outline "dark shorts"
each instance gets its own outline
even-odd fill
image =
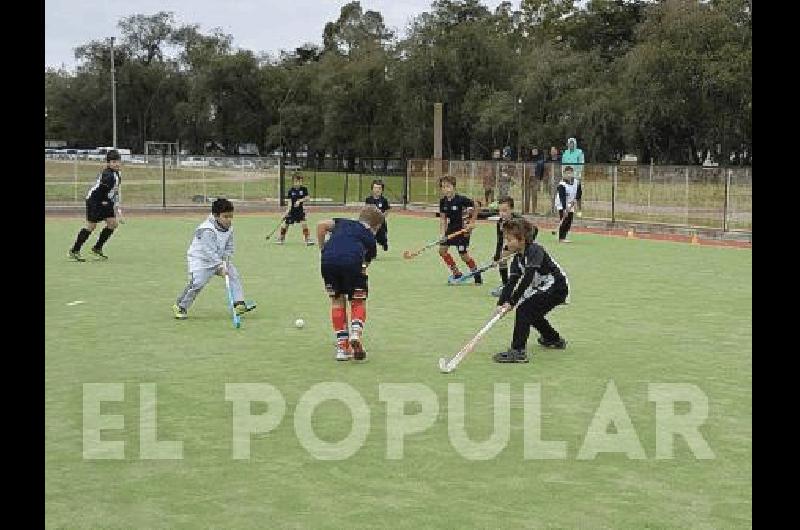
[[[113,202],[109,201],[108,200],[106,205],[101,203],[103,202],[86,199],[86,217],[88,222],[97,223],[107,219],[116,217]]]
[[[285,220],[287,225],[290,225],[296,223],[304,222],[306,219],[306,215],[304,210],[299,209],[292,209],[286,217]]]
[[[524,321],[532,321],[545,315],[557,306],[565,303],[568,294],[568,290],[565,283],[556,283],[551,288],[546,291],[536,293],[521,304],[516,311],[516,318]]]
[[[470,234],[462,234],[446,241],[442,246],[452,247],[456,247],[457,253],[463,253],[468,251],[470,240]]]
[[[362,269],[361,265],[343,265],[327,263],[321,264],[321,272],[326,291],[329,296],[346,295],[349,300],[358,299],[366,300],[368,296],[368,277],[362,273]]]

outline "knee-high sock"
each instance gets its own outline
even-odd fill
[[[475,262],[473,258],[472,257],[468,257],[465,261],[465,262],[471,271],[474,271],[477,267]]]
[[[365,300],[351,300],[351,328],[354,334],[362,334],[366,320],[366,304]]]
[[[459,270],[455,263],[454,259],[452,257],[449,253],[445,253],[445,254],[441,256],[443,260],[448,267],[454,275],[459,274]]]
[[[94,246],[94,248],[101,251],[103,246],[113,233],[115,231],[105,226],[102,230],[96,243]]]
[[[331,306],[331,319],[334,332],[336,336],[337,343],[347,342],[349,336],[347,322],[346,308],[338,306]]]
[[[79,252],[83,244],[84,244],[91,234],[91,231],[83,227],[79,232],[77,236],[74,244],[71,250],[74,252]]]

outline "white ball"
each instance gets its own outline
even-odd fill
[[[295,322],[295,326],[298,328],[303,328],[305,324],[304,320],[302,319],[297,319]]]

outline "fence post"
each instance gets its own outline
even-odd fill
[[[685,224],[690,227],[689,216],[689,168],[687,165],[685,168],[685,203],[686,211]]]
[[[732,171],[730,168],[726,173],[724,194],[723,217],[723,232],[726,232],[728,229],[728,207],[729,203],[730,183]]]
[[[648,195],[647,210],[647,214],[648,220],[651,216],[651,201],[652,181],[654,162],[652,156],[651,158],[649,169],[649,174]]]
[[[319,159],[315,158],[314,168],[313,183],[313,196],[316,200],[318,198],[317,191],[317,171],[319,164]]]
[[[166,158],[165,149],[162,148],[162,208],[166,209]]]
[[[426,189],[425,198],[425,203],[429,202],[428,201],[429,189],[429,159],[425,159],[425,191]]]
[[[244,170],[244,159],[241,155],[240,158],[240,167],[241,189],[241,200],[244,201],[244,177],[245,179]]]
[[[611,219],[612,227],[615,223],[615,208],[616,198],[617,176],[617,168],[616,164],[611,166],[612,172],[612,182],[611,205]]]
[[[208,159],[204,155],[203,160],[203,164],[201,168],[202,170],[201,174],[203,190],[203,203],[206,204],[207,202],[207,194],[206,171],[206,166],[208,163]]]
[[[403,198],[403,208],[406,209],[408,208],[409,184],[409,175],[411,167],[410,164],[410,160],[405,161],[406,168],[404,176],[404,183],[403,187],[404,191]]]
[[[344,184],[343,201],[343,205],[347,204],[348,189],[349,179],[349,168],[345,169],[345,180]]]
[[[74,169],[74,202],[77,203],[78,201],[78,161],[77,154],[75,158]]]
[[[284,149],[282,144],[281,149],[279,160],[279,206],[282,208],[286,206],[285,197],[285,188],[284,177],[285,173],[284,160]]]

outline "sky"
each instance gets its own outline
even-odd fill
[[[120,35],[117,24],[121,18],[135,14],[151,15],[160,11],[172,11],[177,24],[199,24],[201,32],[206,33],[216,27],[233,36],[233,46],[257,52],[268,52],[276,56],[281,49],[292,50],[307,42],[321,44],[324,25],[337,20],[341,8],[349,0],[105,0],[45,0],[45,67],[65,67],[71,71],[75,69],[74,48],[91,41]],[[430,9],[431,0],[361,0],[362,11],[373,10],[381,13],[388,28],[394,30],[398,36],[403,36],[410,20],[415,16]],[[483,4],[493,11],[502,0],[482,0]],[[520,1],[516,0],[511,3],[517,7]]]

